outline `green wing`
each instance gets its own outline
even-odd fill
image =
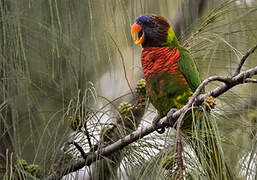
[[[189,85],[193,92],[196,90],[199,85],[200,85],[201,81],[198,69],[197,68],[196,64],[193,58],[190,54],[188,50],[183,47],[179,47],[180,56],[179,65],[180,70],[184,76]],[[202,90],[201,93],[204,93],[204,90]]]

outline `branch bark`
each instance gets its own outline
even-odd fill
[[[255,49],[256,51],[257,46],[256,44],[256,46],[252,48],[249,50],[248,51],[242,58],[233,76],[233,77],[239,74],[243,65],[250,54],[254,53]]]
[[[122,149],[128,145],[161,128],[170,126],[170,120],[176,120],[186,112],[193,106],[197,106],[201,105],[206,97],[211,96],[215,98],[225,93],[225,92],[238,85],[250,82],[252,82],[252,76],[257,75],[257,65],[253,68],[249,69],[234,76],[230,77],[225,77],[213,76],[206,79],[201,83],[194,93],[191,98],[186,105],[172,114],[169,114],[169,116],[163,117],[157,124],[153,125],[149,125],[136,130],[130,134],[109,145],[104,148],[94,152],[89,153],[86,158],[80,158],[70,164],[68,168],[63,169],[62,176],[78,170],[85,166],[89,166],[93,162],[102,158],[108,156],[117,151]],[[205,94],[200,94],[201,89],[205,87],[209,83],[213,81],[219,81],[224,83],[213,90]],[[48,180],[56,178],[56,173],[55,171],[45,178]],[[253,53],[256,48],[257,50],[257,45],[251,50],[246,53],[250,52],[246,59]],[[241,68],[245,61],[244,55],[239,64]],[[177,124],[181,123],[183,118],[180,118]]]

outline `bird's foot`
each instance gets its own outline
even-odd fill
[[[157,127],[157,125],[159,121],[162,117],[159,115],[158,115],[153,119],[152,124],[154,127]],[[163,127],[160,129],[155,130],[160,134],[163,134],[165,131],[165,127]]]
[[[174,127],[174,126],[176,122],[177,121],[173,118],[173,114],[178,110],[177,108],[174,108],[170,109],[170,110],[167,114],[167,116],[169,124],[170,127]]]
[[[205,98],[204,101],[204,105],[210,109],[214,109],[217,104],[216,99],[214,97],[210,96],[209,96]]]

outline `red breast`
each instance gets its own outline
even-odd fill
[[[175,48],[173,49],[170,47],[146,47],[142,49],[141,59],[142,67],[144,72],[144,76],[146,79],[149,75],[158,74],[167,71],[174,75],[175,74],[179,73],[178,68],[179,54],[179,50]]]

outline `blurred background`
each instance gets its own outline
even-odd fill
[[[73,111],[83,95],[83,109],[97,117],[88,129],[91,134],[99,134],[104,123],[112,120],[120,102],[133,100],[133,92],[137,81],[143,77],[140,62],[141,47],[134,44],[130,34],[130,28],[137,16],[147,13],[152,13],[167,17],[182,45],[188,39],[188,48],[191,52],[198,66],[202,79],[206,78],[212,75],[231,76],[243,55],[257,43],[257,0],[251,0],[204,0],[113,0],[36,0],[1,0],[0,5],[0,137],[0,177],[4,175],[8,166],[18,159],[25,159],[28,163],[40,165],[41,174],[47,174],[57,158],[60,148],[73,132],[70,128],[68,117]],[[217,121],[221,135],[224,140],[224,152],[228,160],[235,169],[239,178],[244,179],[253,179],[257,177],[256,167],[257,157],[257,140],[256,85],[248,84],[237,87],[218,98]],[[247,61],[243,69],[257,66],[257,56],[255,52]],[[145,116],[142,122],[151,123],[151,116]],[[212,83],[206,90],[212,90],[219,83]],[[150,106],[149,113],[155,113],[154,109]],[[91,142],[98,142],[97,138]],[[124,171],[124,167],[119,170]]]

